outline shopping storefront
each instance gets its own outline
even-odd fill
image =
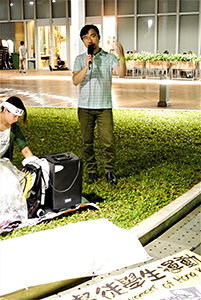
[[[99,27],[101,34],[101,46],[107,51],[114,52],[115,48],[115,41],[118,40],[122,43],[126,52],[133,51],[142,52],[142,51],[155,53],[167,50],[171,53],[181,53],[191,51],[199,56],[201,53],[201,0],[1,0],[0,5],[0,37],[5,45],[9,46],[9,51],[18,52],[21,40],[24,40],[28,50],[27,55],[27,65],[29,69],[48,69],[49,65],[53,66],[57,64],[58,57],[65,61],[67,67],[71,69],[75,56],[85,49],[79,37],[80,28],[87,23],[94,23]]]

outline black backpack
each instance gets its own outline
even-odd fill
[[[45,183],[43,175],[41,166],[36,163],[32,162],[30,163],[25,165],[25,166],[22,171],[23,172],[25,173],[24,177],[22,178],[21,183],[23,186],[23,190],[28,190],[28,196],[25,197],[27,202],[28,214],[28,218],[32,218],[39,217],[43,215],[44,215],[45,201]],[[27,176],[31,176],[31,185],[30,183]]]

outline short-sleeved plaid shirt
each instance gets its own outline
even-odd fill
[[[112,76],[112,72],[114,67],[119,64],[118,59],[114,54],[108,53],[101,49],[93,58],[93,63],[90,70],[88,70],[83,81],[80,84],[80,91],[78,107],[82,108],[91,109],[108,109],[112,108],[112,98],[111,94]],[[86,52],[77,56],[75,60],[73,68],[73,72],[80,71],[85,67],[86,63],[85,59],[88,54]]]

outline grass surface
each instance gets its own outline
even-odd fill
[[[114,186],[109,185],[106,181],[104,173],[104,156],[103,149],[96,132],[95,148],[99,169],[99,177],[98,182],[92,185],[87,185],[87,171],[84,165],[83,182],[83,196],[89,201],[97,204],[100,210],[87,210],[59,218],[30,227],[16,230],[0,238],[5,239],[42,230],[53,228],[80,221],[104,218],[108,219],[118,226],[127,229],[131,228],[183,194],[201,180],[201,112],[156,110],[152,111],[134,110],[114,110],[114,129],[116,140],[117,155],[116,166],[116,174],[118,178],[118,184]],[[76,109],[60,108],[28,108],[28,123],[23,129],[33,153],[39,157],[52,153],[69,152],[81,156],[81,136]],[[16,147],[14,155],[13,164],[22,170],[22,157]]]

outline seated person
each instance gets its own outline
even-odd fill
[[[58,57],[58,62],[57,62],[59,70],[60,69],[61,69],[65,67],[65,62],[63,60],[62,61],[60,57]]]
[[[62,61],[60,57],[58,57],[57,65],[53,68],[50,66],[49,65],[50,71],[63,70],[69,70],[68,67],[65,66],[65,62],[63,60]]]
[[[27,114],[26,109],[22,101],[17,97],[13,96],[8,99],[0,104],[0,107],[2,107],[0,114],[0,158],[6,157],[11,160],[13,155],[14,141],[18,144],[19,149],[24,157],[27,158],[33,156],[31,151],[28,146],[26,139],[21,130],[17,122],[22,115],[22,126],[26,123],[27,118]]]

